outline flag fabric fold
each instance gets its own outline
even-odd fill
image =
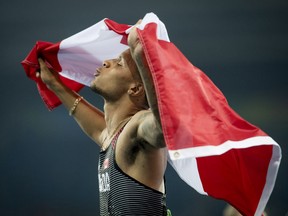
[[[241,118],[228,104],[223,94],[203,72],[188,61],[172,42],[160,40],[155,33],[158,26],[152,23],[145,26],[143,30],[138,29],[138,34],[152,75],[157,97],[163,132],[168,150],[171,164],[182,179],[200,193],[227,201],[244,215],[262,215],[274,186],[281,157],[281,150],[278,144],[270,137],[260,129]]]
[[[137,30],[152,76],[157,96],[159,109],[164,136],[169,155],[169,161],[181,178],[198,192],[204,194],[227,201],[244,215],[261,215],[273,190],[281,158],[281,150],[278,144],[268,135],[260,129],[240,117],[228,104],[224,95],[203,72],[192,64],[185,57],[169,39],[165,26],[154,13],[149,13],[143,19]],[[41,43],[36,46],[22,63],[28,77],[36,81],[38,86],[42,86],[39,91],[48,108],[52,109],[61,103],[49,94],[42,95],[43,85],[35,76],[35,71],[39,68],[36,56],[42,56],[51,68],[59,72],[65,83],[72,89],[77,91],[81,89],[83,85],[90,85],[95,69],[100,66],[105,59],[115,58],[122,52],[127,49],[127,37],[132,26],[124,24],[120,24],[108,19],[104,19],[93,26],[56,44]]]

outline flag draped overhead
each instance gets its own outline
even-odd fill
[[[202,71],[190,63],[169,39],[165,26],[154,13],[145,15],[137,30],[153,79],[157,96],[163,131],[169,154],[169,161],[181,178],[188,184],[200,193],[227,201],[236,208],[244,215],[261,215],[273,190],[281,157],[281,150],[278,144],[269,136],[260,129],[244,120],[234,111],[230,108],[223,94]],[[65,84],[70,88],[77,91],[84,85],[90,85],[95,69],[101,65],[104,60],[114,58],[128,48],[127,39],[131,26],[117,23],[108,19],[104,19],[93,26],[56,44],[51,44],[39,41],[22,63],[28,76],[37,82],[40,94],[50,110],[60,104],[57,97],[46,88],[44,84],[35,77],[35,73],[39,68],[37,59],[40,55],[51,68],[59,72]]]

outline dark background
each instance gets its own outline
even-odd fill
[[[282,0],[238,0],[234,1],[222,0],[177,0],[115,1],[69,0],[29,1],[12,0],[0,2],[1,44],[1,84],[0,111],[1,115],[0,146],[0,215],[23,216],[83,216],[98,215],[98,185],[97,174],[98,148],[78,127],[62,106],[49,113],[40,98],[34,83],[27,78],[20,64],[37,40],[57,42],[88,27],[106,17],[121,23],[134,24],[148,12],[155,12],[166,25],[170,38],[194,65],[203,70],[225,94],[231,106],[244,118],[261,128],[277,141],[281,145],[283,157],[275,187],[267,206],[268,215],[284,216],[288,210],[287,182],[288,178],[287,148],[288,134],[287,128],[288,118],[287,78],[288,54],[288,0]],[[169,166],[167,173],[168,204],[175,216],[204,215],[222,215],[222,211],[226,204],[222,201],[217,200],[199,194],[180,180]],[[88,89],[84,89],[81,94],[95,105],[102,106],[102,100]]]

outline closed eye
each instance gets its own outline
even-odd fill
[[[119,58],[117,60],[117,65],[122,66],[123,66],[122,57],[123,56],[119,56]]]

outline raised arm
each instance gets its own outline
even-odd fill
[[[148,102],[151,110],[152,110],[153,114],[155,117],[160,127],[160,118],[158,108],[158,104],[154,86],[151,73],[148,66],[146,59],[144,55],[143,48],[138,37],[136,27],[134,27],[131,31],[128,37],[128,45],[129,45],[132,57],[136,63],[137,66],[144,85]]]
[[[144,85],[146,94],[150,109],[151,109],[152,113],[147,113],[143,116],[143,120],[139,125],[138,134],[146,140],[152,145],[156,147],[166,147],[164,140],[162,130],[161,121],[158,108],[158,103],[154,86],[151,73],[144,55],[143,48],[138,37],[136,27],[134,27],[131,31],[128,37],[128,45],[129,45],[132,57],[136,63],[142,80]]]
[[[83,99],[75,92],[68,88],[63,84],[59,78],[59,74],[56,72],[48,68],[43,60],[39,59],[40,68],[40,72],[36,75],[43,80],[42,81],[46,84],[49,89],[55,93],[69,112],[73,111],[72,115],[83,131],[93,140],[99,145],[101,145],[100,137],[101,133],[106,126],[103,113],[98,109]],[[76,99],[78,99],[78,103],[75,104]]]

